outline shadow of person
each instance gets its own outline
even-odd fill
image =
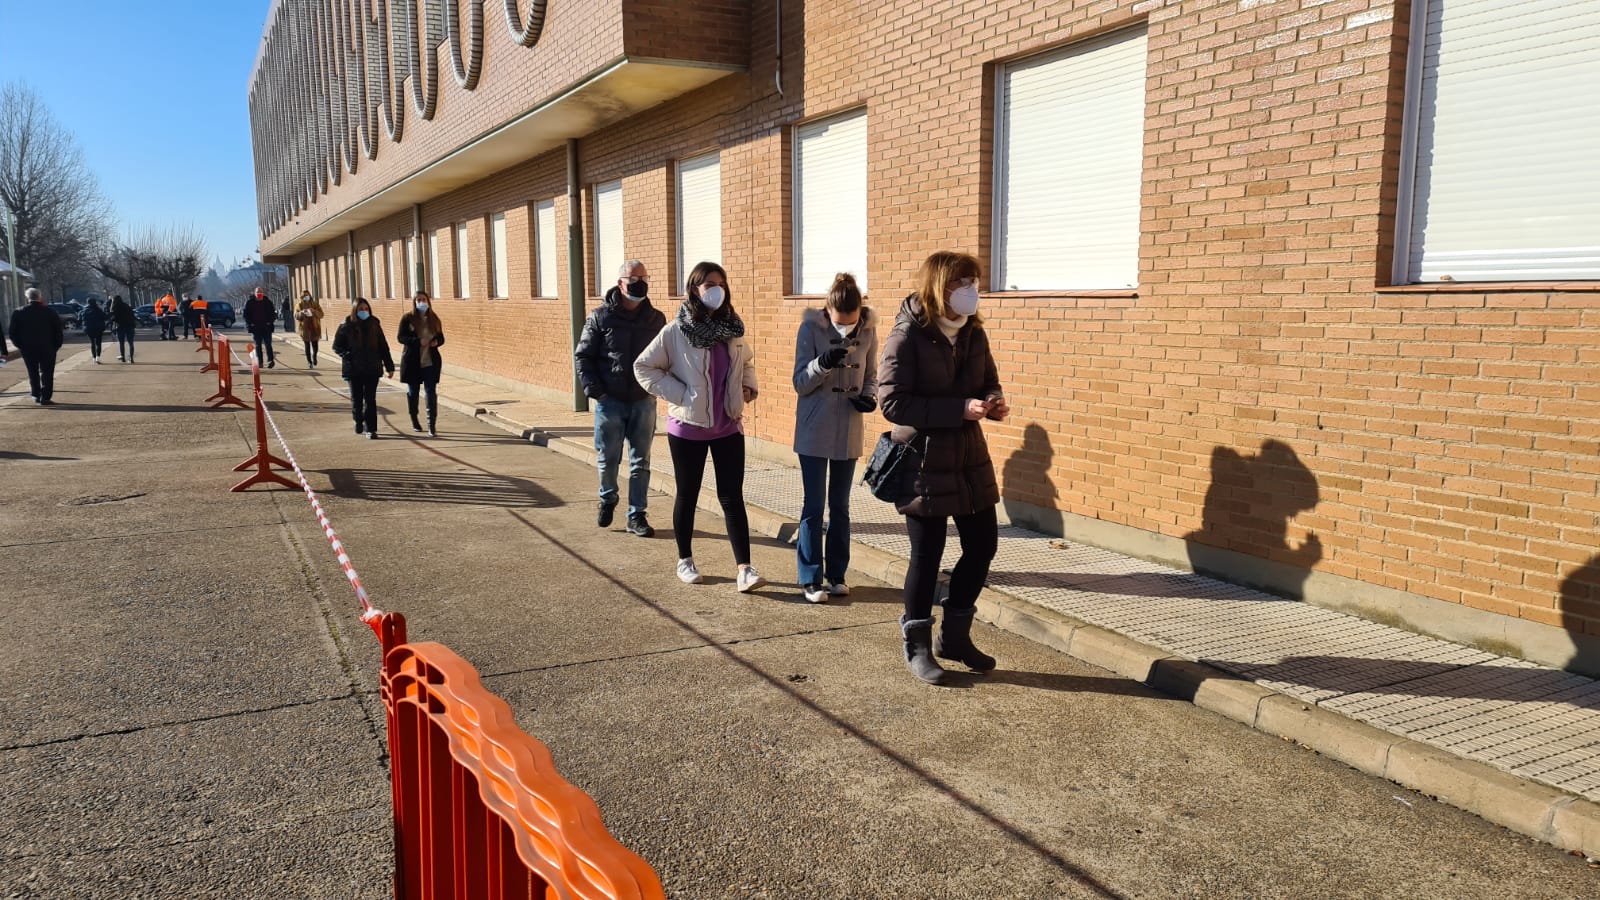
[[[1321,499],[1317,479],[1287,444],[1268,439],[1254,456],[1245,456],[1228,447],[1215,447],[1211,457],[1211,481],[1204,498],[1201,529],[1185,535],[1190,564],[1196,572],[1235,581],[1244,581],[1297,600],[1303,598],[1303,584],[1324,552],[1319,538],[1312,532],[1298,547],[1288,543],[1288,521],[1299,513],[1313,509]]]
[[[1024,429],[1022,446],[1007,460],[1003,468],[1003,501],[1008,518],[1014,524],[1055,537],[1063,536],[1064,519],[1056,504],[1059,494],[1050,475],[1053,458],[1053,450],[1048,431],[1034,422]]]
[[[1596,555],[1582,566],[1569,572],[1560,585],[1559,607],[1561,626],[1568,634],[1573,644],[1572,657],[1564,668],[1600,678],[1600,555]]]

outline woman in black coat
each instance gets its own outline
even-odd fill
[[[83,312],[82,325],[85,334],[89,338],[93,362],[97,365],[101,363],[102,346],[103,336],[108,324],[108,316],[106,311],[101,305],[99,300],[91,298],[89,302],[89,308]]]
[[[1009,414],[987,337],[977,312],[979,267],[975,257],[941,250],[924,261],[917,278],[917,291],[905,300],[883,350],[879,371],[879,396],[884,416],[895,425],[893,439],[923,452],[922,469],[897,508],[906,517],[911,553],[904,591],[905,612],[901,619],[906,666],[919,678],[933,684],[943,683],[945,673],[933,656],[958,661],[981,673],[994,669],[996,660],[974,647],[969,636],[977,600],[998,547],[998,484],[980,423],[985,419],[1001,421]],[[955,519],[963,554],[952,571],[939,640],[933,641],[933,600],[950,517]]]
[[[118,342],[119,360],[134,363],[134,335],[137,322],[133,309],[118,295],[114,295],[110,311],[111,322]]]
[[[436,437],[437,402],[437,385],[441,374],[442,360],[437,350],[445,341],[441,323],[436,313],[431,310],[430,298],[426,292],[418,291],[413,298],[413,310],[404,315],[399,325],[397,338],[403,347],[400,369],[400,380],[407,385],[407,403],[413,430],[420,433],[423,429],[418,419],[419,391],[426,388],[427,433]]]
[[[380,321],[372,315],[370,305],[365,298],[357,298],[354,302],[351,315],[340,325],[333,342],[333,351],[342,358],[342,374],[349,383],[356,434],[364,431],[369,439],[376,439],[376,394],[378,383],[384,370],[392,377],[395,371],[389,345],[383,333]]]

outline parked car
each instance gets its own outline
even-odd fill
[[[133,310],[137,326],[156,327],[159,323],[155,314],[153,304],[146,304],[135,307]]]
[[[205,313],[207,323],[212,327],[225,328],[234,327],[236,320],[236,313],[232,303],[224,301],[207,301],[207,307]]]
[[[63,327],[75,329],[79,327],[80,320],[78,308],[70,303],[50,303],[46,305],[60,317]]]

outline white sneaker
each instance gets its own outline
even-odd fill
[[[802,591],[804,599],[808,602],[814,604],[819,604],[825,602],[828,597],[828,592],[822,585],[813,583],[802,586]]]
[[[676,571],[679,579],[687,584],[698,584],[703,581],[703,577],[699,572],[692,557],[679,560]]]
[[[850,596],[851,590],[847,583],[839,582],[830,582],[828,584],[828,593],[834,597]]]
[[[737,575],[737,590],[742,593],[747,593],[766,585],[767,581],[752,567],[746,566],[740,568]]]

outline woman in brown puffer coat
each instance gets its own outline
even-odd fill
[[[896,508],[906,517],[911,553],[904,591],[904,614],[901,618],[906,666],[919,678],[933,684],[943,684],[945,673],[933,656],[961,662],[979,673],[993,670],[997,661],[974,647],[969,636],[977,601],[998,546],[998,484],[980,423],[984,418],[1000,422],[1009,414],[981,318],[977,315],[979,264],[971,255],[940,250],[926,259],[917,275],[917,291],[904,301],[882,352],[879,373],[879,397],[884,416],[894,425],[893,439],[923,453],[922,469]],[[963,552],[951,575],[943,625],[936,642],[933,638],[932,608],[948,522],[953,516]]]

